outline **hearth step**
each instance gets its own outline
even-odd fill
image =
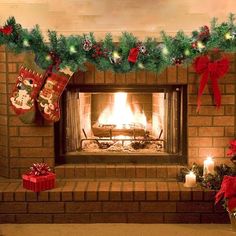
[[[154,178],[161,179],[176,179],[181,168],[185,166],[177,165],[157,165],[123,164],[65,164],[61,165],[55,167],[55,172],[58,178],[64,178],[68,179],[75,178],[83,178],[81,179],[88,178],[113,178],[111,179],[118,178],[118,179],[125,178],[135,178],[156,179]]]
[[[215,191],[208,190],[204,189],[199,186],[195,188],[185,188],[182,183],[177,182],[153,181],[90,181],[79,181],[78,179],[68,180],[58,180],[55,188],[51,190],[38,193],[26,190],[22,186],[21,180],[0,179],[0,222],[3,223],[230,223],[227,214],[221,206],[214,206],[214,199]]]

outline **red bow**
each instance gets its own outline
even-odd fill
[[[51,170],[49,166],[45,163],[35,163],[30,167],[30,171],[29,173],[30,175],[39,176],[48,175]]]
[[[229,68],[229,62],[227,58],[222,58],[222,59],[211,62],[207,56],[201,56],[197,58],[196,59],[194,65],[195,70],[197,74],[202,74],[198,93],[197,107],[197,111],[199,111],[200,105],[201,104],[200,99],[209,77],[212,81],[212,84],[214,96],[214,100],[217,107],[220,107],[221,103],[221,96],[218,84],[218,79],[224,75],[225,74],[226,74]]]
[[[139,52],[139,48],[138,47],[130,49],[129,56],[128,57],[128,61],[134,63],[136,63],[138,56]]]
[[[10,35],[12,33],[13,29],[14,28],[10,25],[6,25],[8,26],[4,26],[3,28],[0,28],[0,32],[1,32],[6,35]]]

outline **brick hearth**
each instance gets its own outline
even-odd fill
[[[103,178],[112,179],[117,178],[122,179],[126,178],[127,179],[131,178],[135,179],[144,178],[142,179],[169,180],[171,179],[176,180],[180,171],[183,166],[177,165],[171,165],[167,166],[165,165],[159,165],[151,164],[153,165],[129,164],[66,164],[55,167],[55,172],[58,178],[68,179],[73,178],[79,179],[88,178],[97,178],[95,179]]]
[[[183,187],[182,183],[162,181],[134,181],[125,180],[121,181],[115,180],[114,181],[104,180],[96,181],[80,180],[57,180],[57,187],[49,191],[45,191],[38,194],[23,189],[20,181],[16,180],[0,181],[0,222],[5,223],[104,223],[204,223],[229,223],[228,216],[221,207],[215,207],[213,201],[215,192],[204,189],[200,187],[190,189]]]

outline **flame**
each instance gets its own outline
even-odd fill
[[[144,112],[139,110],[136,106],[134,112],[132,110],[130,106],[127,102],[127,93],[121,92],[119,92],[114,94],[114,103],[113,107],[107,107],[101,114],[98,119],[98,123],[100,124],[107,125],[116,125],[116,128],[130,128],[132,124],[144,126],[142,127],[146,128],[147,124],[147,122],[146,117],[144,113]]]

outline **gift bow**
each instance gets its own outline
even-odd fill
[[[208,78],[210,78],[212,82],[213,91],[214,95],[214,100],[217,107],[220,107],[221,103],[221,96],[218,84],[218,79],[224,75],[225,74],[226,74],[229,68],[229,62],[227,58],[223,58],[212,62],[207,56],[201,56],[195,59],[194,67],[197,74],[202,74],[198,93],[197,106],[197,111],[199,111],[200,105],[201,104],[200,99],[206,84],[207,84]]]
[[[50,167],[45,163],[35,163],[30,167],[30,171],[29,174],[32,175],[37,176],[41,176],[49,174],[51,171]]]

